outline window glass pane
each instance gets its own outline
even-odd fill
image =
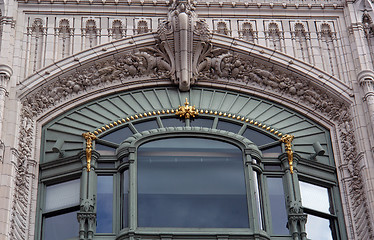
[[[281,171],[282,169],[280,165],[268,164],[264,164],[264,169],[267,171]]]
[[[272,147],[265,149],[261,149],[261,150],[263,154],[267,154],[271,155],[268,153],[278,153],[278,155],[282,152],[281,145],[279,145],[277,146]]]
[[[129,178],[128,171],[124,171],[122,174],[122,228],[124,228],[128,227],[128,205],[129,187]]]
[[[98,168],[113,168],[115,167],[115,163],[111,162],[98,162],[97,165],[98,163]]]
[[[272,230],[273,234],[288,235],[289,231],[286,226],[288,221],[287,217],[284,192],[283,187],[282,178],[278,177],[267,177],[268,191],[272,221]]]
[[[123,141],[134,134],[133,133],[128,127],[124,127],[122,128],[117,130],[102,137],[101,138],[101,139],[112,142],[119,144]]]
[[[254,178],[254,183],[256,191],[256,201],[257,205],[258,219],[260,227],[260,229],[263,229],[263,226],[262,211],[263,206],[260,195],[261,193],[261,184],[260,177],[255,170],[254,172],[253,170]]]
[[[220,227],[247,228],[249,225],[242,152],[237,147],[223,142],[206,139],[194,138],[170,138],[147,143],[141,146],[138,151],[138,225],[143,227]]]
[[[165,128],[168,127],[181,126],[185,126],[185,122],[177,118],[163,118],[162,121],[163,125]]]
[[[243,134],[243,136],[250,140],[254,143],[259,146],[276,141],[276,139],[274,139],[262,133],[251,128],[247,128]],[[280,149],[280,145],[279,148]],[[278,151],[280,152],[282,151]]]
[[[72,212],[59,215],[50,217],[46,217],[43,222],[43,239],[46,240],[64,240],[69,239],[74,237],[78,237],[79,229],[79,224],[77,218],[77,211],[74,212]]]
[[[116,150],[116,148],[110,147],[102,144],[96,143],[95,146],[95,150],[101,154],[104,155],[111,155],[115,154]]]
[[[45,208],[44,207],[45,212],[51,211],[74,206],[79,205],[80,193],[80,179],[69,181],[62,183],[51,185],[46,187],[46,191]]]
[[[307,208],[327,213],[330,213],[329,209],[330,207],[329,196],[328,189],[323,187],[300,181],[300,188],[302,201],[302,205]],[[318,199],[318,201],[315,200]]]
[[[312,215],[308,215],[307,221],[306,225],[307,239],[316,240],[333,240],[332,233],[330,227],[330,221],[327,219],[322,218]]]
[[[97,179],[97,224],[96,233],[111,233],[112,231],[113,208],[113,176],[98,176]]]
[[[202,127],[212,128],[213,123],[213,119],[201,118],[196,118],[191,121],[191,126],[195,126]]]
[[[150,121],[147,121],[134,124],[134,127],[138,130],[136,131],[140,132],[152,129],[157,129],[158,127],[158,125],[156,121],[154,120]]]
[[[242,126],[242,125],[237,124],[225,121],[220,120],[218,123],[217,128],[218,129],[220,129],[235,133],[238,133]]]

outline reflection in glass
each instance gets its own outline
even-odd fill
[[[230,144],[213,140],[197,138],[170,138],[147,143],[139,147],[138,152],[138,226],[145,227],[168,227],[245,228],[249,227],[242,152],[236,147]]]
[[[78,221],[77,218],[77,211],[73,212],[71,212],[55,216],[49,217],[45,217],[44,221],[43,222],[43,239],[46,240],[64,240],[69,239],[74,237],[78,237],[79,227]]]
[[[220,120],[218,123],[217,128],[218,129],[220,129],[235,133],[238,133],[242,126],[241,125],[230,122]]]
[[[269,198],[270,202],[270,206],[272,222],[272,230],[273,234],[288,235],[289,231],[286,226],[288,221],[287,216],[285,205],[285,199],[283,187],[282,178],[278,177],[267,177],[268,191]]]
[[[80,179],[69,181],[53,185],[47,186],[46,189],[45,208],[43,209],[47,212],[54,210],[57,210],[63,208],[71,207],[79,204],[80,190]]]
[[[277,157],[282,151],[280,143],[279,145],[272,147],[264,149],[261,149],[262,152],[264,157]],[[276,154],[273,154],[274,153]]]
[[[124,171],[122,174],[122,202],[122,228],[124,228],[128,227],[128,205],[129,187],[129,178],[128,171]]]
[[[101,138],[101,139],[112,142],[119,144],[123,141],[134,134],[133,133],[128,127],[124,127],[122,128],[110,133],[109,134],[102,137]]]
[[[115,163],[113,162],[99,162],[97,164],[99,169],[100,168],[113,168],[115,167]]]
[[[138,130],[136,131],[140,132],[152,129],[156,129],[158,128],[158,124],[157,124],[156,120],[151,120],[153,121],[146,121],[134,124],[134,127]]]
[[[168,127],[179,127],[179,126],[183,127],[185,126],[185,122],[181,120],[178,118],[163,118],[162,121],[163,125],[165,128]]]
[[[330,221],[327,219],[322,218],[312,215],[309,214],[307,218],[306,229],[307,234],[307,238],[313,240],[333,240],[331,228],[330,230]]]
[[[102,176],[98,175],[97,178],[97,224],[96,233],[111,233],[112,231],[113,206],[113,176]]]
[[[191,120],[191,126],[203,127],[212,128],[213,123],[213,119],[203,118],[198,118]]]
[[[300,188],[301,194],[302,204],[304,207],[323,212],[328,213],[330,213],[330,206],[328,189],[323,187],[322,187],[312,184],[300,181]],[[318,199],[318,201],[315,200]]]
[[[96,143],[95,146],[95,150],[101,154],[104,155],[110,155],[115,154],[116,150],[116,148],[107,146],[102,144]]]
[[[271,143],[277,140],[266,135],[251,128],[247,128],[243,134],[243,136],[250,140],[254,143],[259,146],[270,143]],[[273,151],[272,149],[272,152],[277,151],[281,152],[280,150],[280,146],[277,147],[279,147],[279,151],[276,147]]]
[[[254,176],[254,181],[256,192],[256,199],[258,215],[258,218],[260,229],[263,229],[262,210],[262,203],[260,199],[261,189],[261,184],[260,177],[257,173],[256,171],[253,172]]]

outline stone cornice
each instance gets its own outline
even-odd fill
[[[193,1],[194,5],[199,7],[218,8],[240,8],[263,9],[277,9],[281,10],[290,9],[307,9],[311,10],[332,9],[330,10],[340,9],[344,8],[344,1],[339,1],[339,0],[328,2],[320,0],[322,1],[291,1],[286,3],[284,2],[276,2],[272,3],[267,1],[254,1],[250,2],[242,1]],[[148,6],[152,7],[167,6],[173,2],[172,0],[123,0],[125,1],[117,0],[18,0],[18,2],[28,4],[62,4],[67,5],[65,4],[94,5],[109,5],[132,6],[142,6],[146,7]]]

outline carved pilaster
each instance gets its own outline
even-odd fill
[[[88,239],[89,240],[93,239],[94,234],[96,226],[96,199],[97,191],[96,189],[97,175],[95,171],[96,169],[96,161],[100,156],[95,150],[91,152],[91,162],[90,166],[91,170],[87,172],[87,165],[86,152],[85,151],[80,154],[80,158],[82,163],[81,191],[81,197],[80,210],[77,215],[77,217],[79,224],[79,239],[84,240]]]
[[[293,238],[293,240],[306,240],[306,233],[305,226],[307,219],[307,215],[303,211],[298,177],[297,170],[297,163],[299,162],[300,156],[296,154],[293,154],[293,162],[294,163],[290,164],[289,157],[289,153],[287,152],[280,155],[279,158],[282,163],[283,168],[285,172],[284,178],[287,187],[285,192],[287,201],[288,221],[288,225]],[[287,145],[289,141],[284,141],[285,145]],[[286,137],[287,139],[291,139],[293,137]],[[291,147],[290,146],[286,147],[286,149]]]
[[[366,101],[370,117],[371,123],[373,124],[374,122],[374,71],[370,70],[362,70],[358,75],[358,80],[363,90],[364,94],[363,100]],[[374,127],[372,124],[372,128],[374,128]]]

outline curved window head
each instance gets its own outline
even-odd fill
[[[249,228],[249,223],[243,157],[242,151],[234,145],[220,141],[202,138],[184,137],[180,138],[170,138],[149,142],[140,146],[137,153],[138,183],[138,227],[178,227],[201,228]]]

